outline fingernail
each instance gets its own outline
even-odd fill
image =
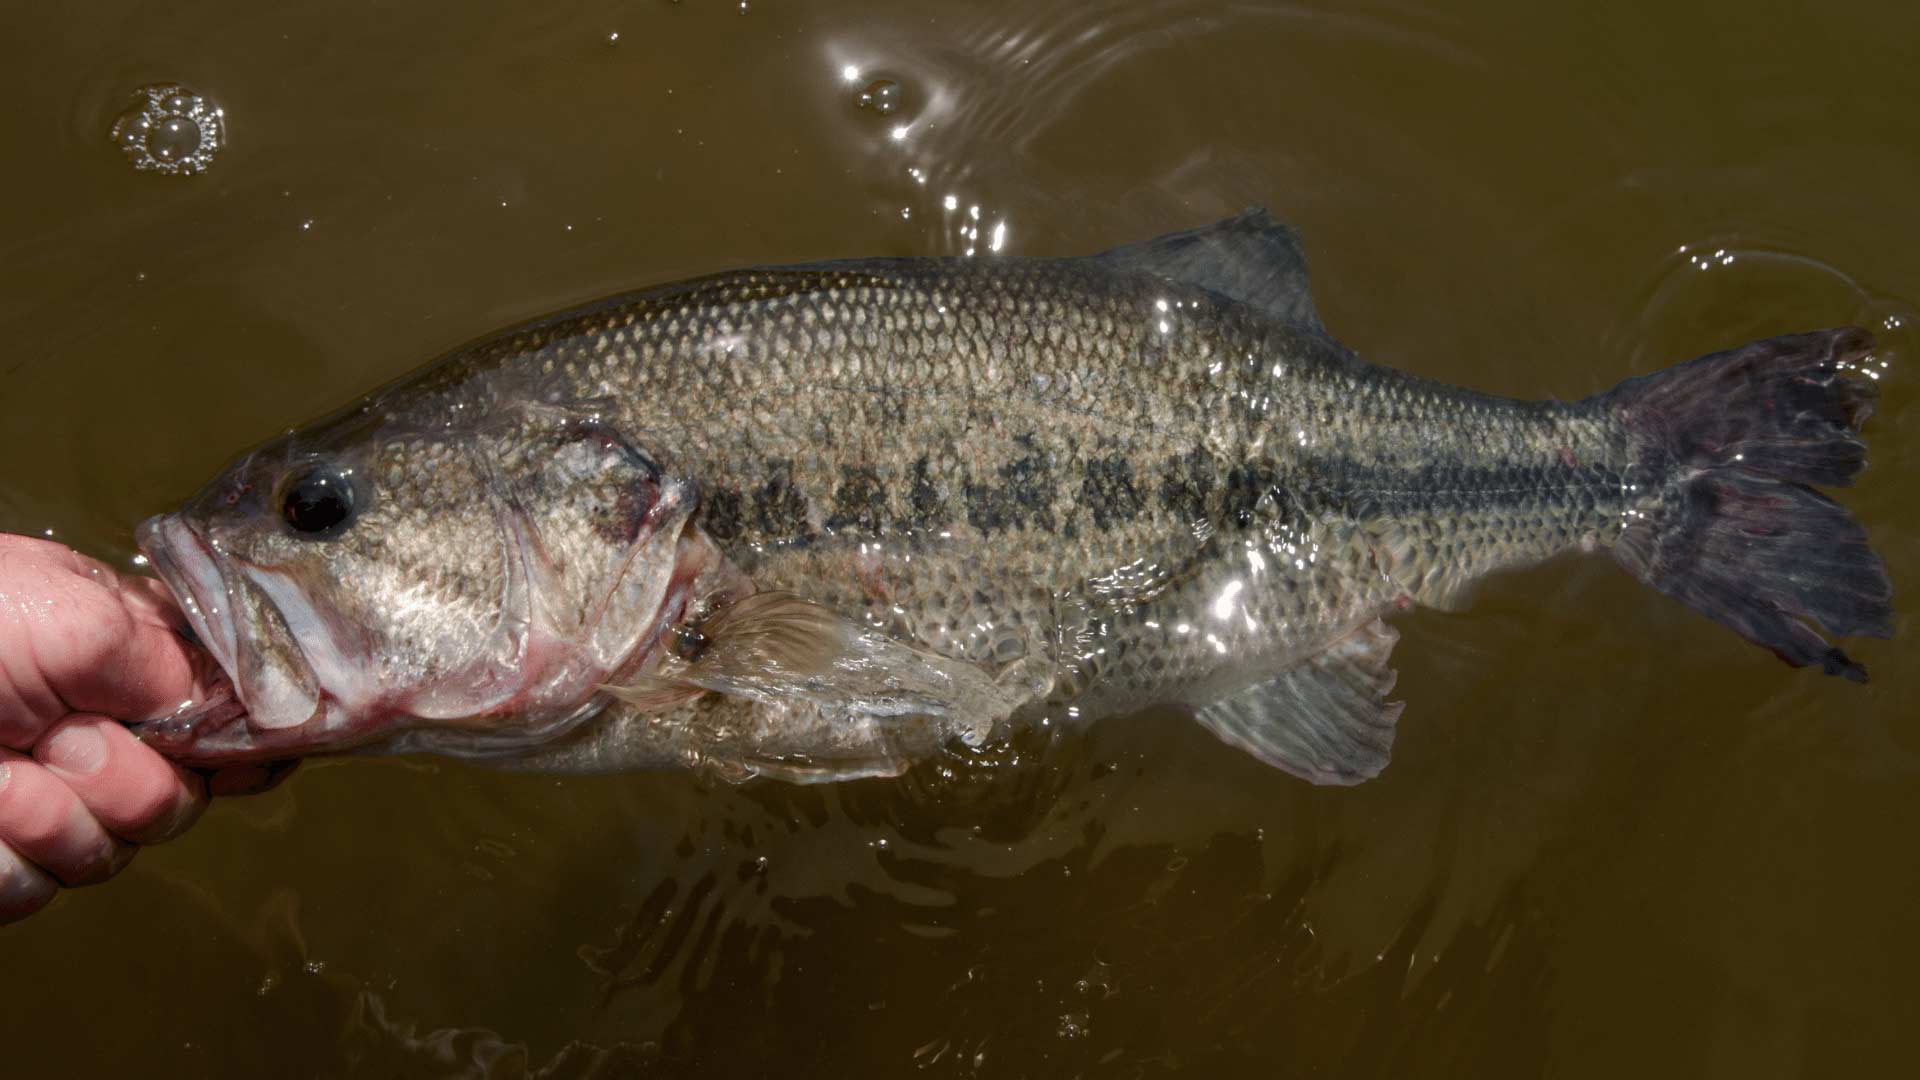
[[[33,867],[4,843],[0,843],[0,925],[21,918],[44,906],[55,890],[53,882],[44,873]]]
[[[66,773],[77,776],[89,776],[97,772],[105,765],[108,755],[107,741],[92,724],[69,724],[58,731],[49,739],[44,749],[44,763]]]
[[[8,763],[0,760],[0,791],[4,791],[10,777],[10,767]]]
[[[131,843],[117,843],[114,847],[110,856],[110,867],[106,876],[116,875],[130,863],[139,850],[139,845]]]

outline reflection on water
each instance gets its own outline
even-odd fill
[[[1920,118],[1884,104],[1920,98],[1908,7],[1864,2],[1801,12],[1719,3],[1685,12],[1397,4],[894,4],[580,3],[476,9],[43,6],[17,12],[0,133],[36,166],[12,171],[0,271],[0,461],[0,529],[41,532],[125,561],[132,523],[181,499],[230,454],[493,327],[593,296],[733,265],[867,254],[1046,254],[1091,251],[1264,203],[1304,232],[1325,323],[1366,356],[1449,381],[1515,395],[1578,397],[1687,356],[1778,333],[1852,321],[1875,329],[1894,368],[1868,431],[1873,464],[1848,496],[1904,596],[1920,560],[1909,478],[1920,453],[1904,366],[1914,347]],[[1571,560],[1486,584],[1466,614],[1401,618],[1399,694],[1410,701],[1391,769],[1362,789],[1314,790],[1247,760],[1179,717],[1146,714],[1082,732],[1041,731],[884,780],[810,789],[676,776],[510,776],[438,762],[320,762],[267,796],[219,805],[190,836],[141,856],[130,872],[0,936],[11,978],[0,1029],[24,1071],[343,1074],[1084,1075],[1530,1075],[1887,1073],[1917,1022],[1909,911],[1920,877],[1903,825],[1920,811],[1920,738],[1906,714],[1914,628],[1860,650],[1877,681],[1864,689],[1789,671],[1601,563]],[[247,128],[207,174],[176,184],[134,174],[102,136],[135,88],[163,77],[212,90]]]
[[[1618,334],[1620,347],[1630,352],[1637,343],[1642,353],[1635,359],[1650,366],[1662,363],[1661,357],[1643,352],[1650,345],[1739,336],[1744,327],[1761,330],[1795,318],[1827,317],[1873,330],[1880,343],[1874,356],[1893,365],[1913,355],[1911,303],[1874,294],[1840,268],[1807,253],[1767,245],[1765,236],[1732,234],[1680,245],[1652,278],[1632,320],[1624,320]]]

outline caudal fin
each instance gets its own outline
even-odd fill
[[[1835,636],[1890,635],[1891,590],[1884,566],[1847,510],[1809,485],[1847,485],[1865,464],[1865,445],[1858,435],[1877,395],[1870,368],[1874,338],[1856,327],[1768,339],[1626,381],[1605,397],[1637,445],[1639,498],[1630,498],[1629,524],[1612,550],[1618,563],[1660,591],[1721,622],[1797,667],[1817,663],[1827,672],[1865,682],[1866,670],[1823,637],[1808,621]]]

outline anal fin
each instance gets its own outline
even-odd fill
[[[1405,703],[1386,701],[1397,677],[1390,666],[1391,651],[1399,636],[1396,631],[1377,618],[1307,660],[1272,679],[1243,689],[1198,710],[1196,718],[1220,739],[1270,765],[1318,785],[1354,785],[1378,775],[1389,761],[1396,723]]]

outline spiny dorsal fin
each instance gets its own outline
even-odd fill
[[[1312,298],[1305,259],[1295,230],[1274,221],[1265,209],[1256,207],[1209,225],[1117,248],[1091,257],[1097,261],[1145,272],[1206,289],[1259,310],[1275,318],[1314,329],[1322,330]]]
[[[1388,664],[1398,633],[1377,618],[1333,644],[1328,649],[1271,680],[1251,686],[1197,711],[1197,719],[1226,743],[1246,751],[1261,761],[1316,784],[1354,785],[1376,776],[1388,764],[1397,720],[1405,703],[1385,701],[1397,676]]]

